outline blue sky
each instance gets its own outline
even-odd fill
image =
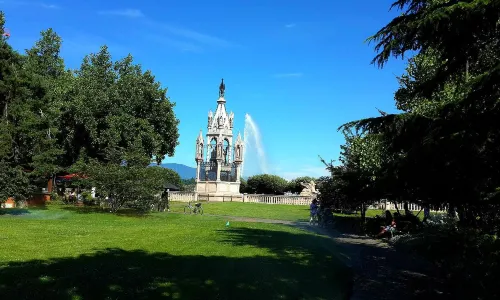
[[[29,47],[38,39],[40,31],[52,27],[63,39],[63,56],[68,67],[77,68],[86,54],[97,51],[101,45],[106,44],[116,60],[130,53],[146,69],[150,69],[168,90],[168,96],[176,103],[175,112],[180,121],[180,144],[176,149],[175,156],[164,161],[195,166],[194,158],[195,142],[200,129],[206,132],[207,114],[210,109],[215,110],[220,79],[225,78],[227,109],[235,112],[235,128],[243,133],[245,113],[249,113],[260,129],[270,172],[283,176],[288,179],[303,175],[318,176],[327,174],[318,158],[318,154],[328,160],[337,158],[344,137],[336,130],[343,123],[356,119],[377,115],[376,107],[389,112],[395,112],[393,96],[398,85],[395,77],[404,71],[404,61],[392,60],[383,70],[369,64],[375,53],[372,46],[364,43],[365,39],[389,22],[398,12],[388,12],[392,0],[371,1],[281,0],[254,0],[245,5],[243,1],[147,1],[36,1],[0,0],[0,8],[6,13],[7,25],[11,33],[10,43],[20,52]],[[244,176],[261,173],[253,151],[249,149]]]

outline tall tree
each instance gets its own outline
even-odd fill
[[[173,110],[174,103],[170,102],[166,94],[167,90],[161,87],[150,71],[143,72],[140,66],[134,64],[131,55],[117,62],[113,62],[106,46],[103,46],[99,52],[86,57],[76,75],[72,98],[68,108],[64,112],[63,121],[65,125],[63,129],[63,136],[67,137],[64,146],[66,151],[65,164],[70,165],[76,161],[83,149],[89,157],[105,162],[108,157],[120,157],[114,154],[110,156],[109,153],[118,151],[124,153],[131,147],[149,157],[161,162],[166,155],[172,156],[178,141],[178,122]]]
[[[332,162],[328,163],[322,159],[323,162],[331,173],[332,181],[327,183],[324,189],[327,194],[337,198],[332,202],[337,202],[339,208],[359,209],[361,212],[361,220],[364,225],[365,219],[365,213],[368,205],[382,196],[378,180],[381,173],[382,157],[384,150],[378,135],[360,133],[349,127],[343,127],[341,128],[345,138],[345,144],[341,146],[341,151],[339,159],[341,165],[335,166]],[[321,198],[328,201],[324,198],[326,195]]]
[[[30,184],[25,170],[17,164],[18,160],[21,155],[21,151],[16,145],[16,136],[15,115],[11,106],[16,106],[23,98],[26,91],[23,87],[23,80],[19,75],[22,64],[22,56],[15,52],[8,43],[8,36],[4,36],[5,16],[0,10],[0,113],[1,111],[0,120],[0,202],[6,201],[9,197],[13,197],[16,201],[25,199],[30,191]]]
[[[63,105],[63,94],[67,92],[65,83],[70,75],[66,72],[64,62],[60,55],[62,39],[51,29],[41,32],[41,37],[31,49],[27,50],[26,57],[23,67],[23,73],[29,85],[29,96],[22,107],[24,117],[19,119],[18,126],[27,141],[25,146],[26,160],[34,170],[32,174],[40,178],[53,177],[61,168],[59,163],[63,152],[58,140],[59,136],[60,112]]]
[[[396,157],[398,171],[405,170],[405,181],[419,198],[437,203],[446,203],[463,208],[468,204],[477,205],[488,199],[490,194],[500,186],[500,164],[497,158],[500,152],[497,146],[500,138],[500,128],[495,121],[500,117],[498,102],[500,95],[500,49],[498,16],[500,12],[500,1],[445,1],[399,0],[392,5],[403,12],[368,40],[378,43],[374,46],[379,52],[372,62],[382,67],[391,56],[403,56],[409,51],[420,52],[410,63],[407,74],[400,78],[401,87],[396,94],[397,103],[406,113],[362,120],[349,124],[369,132],[381,134],[390,153]],[[409,176],[410,171],[426,176]]]

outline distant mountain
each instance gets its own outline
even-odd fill
[[[190,167],[182,164],[172,163],[164,163],[166,164],[162,164],[159,166],[166,168],[176,171],[182,179],[188,179],[195,178],[196,176],[196,168]]]

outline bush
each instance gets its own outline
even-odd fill
[[[91,192],[85,191],[81,194],[82,196],[83,204],[87,206],[92,206],[96,205],[96,201],[95,200],[92,196]]]
[[[53,205],[59,205],[64,204],[64,198],[55,192],[52,192],[51,195],[51,201],[46,204]]]
[[[391,242],[398,248],[416,253],[425,257],[434,263],[439,269],[447,280],[449,292],[453,298],[468,299],[500,299],[500,287],[498,283],[500,279],[500,242],[496,235],[484,234],[474,229],[466,229],[457,227],[456,221],[445,216],[438,215],[431,218],[429,222],[425,224],[420,232],[416,234],[410,234],[394,237]]]
[[[264,174],[257,175],[250,177],[247,181],[247,193],[266,194],[272,194],[281,195],[285,192],[288,187],[288,182],[284,179],[276,175]]]
[[[288,183],[287,190],[292,193],[300,193],[304,188],[301,183],[308,183],[312,181],[316,181],[316,179],[312,177],[306,176],[302,177],[299,177],[292,180]]]

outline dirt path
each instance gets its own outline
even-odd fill
[[[339,258],[354,270],[356,275],[354,280],[353,293],[351,299],[355,300],[368,299],[372,300],[405,299],[442,299],[446,298],[437,289],[438,284],[433,275],[434,269],[431,264],[417,257],[410,256],[409,254],[396,251],[385,242],[367,237],[343,234],[333,230],[327,230],[316,226],[312,226],[305,222],[296,222],[279,220],[213,215],[206,215],[226,218],[231,221],[252,222],[279,224],[291,226],[314,232],[321,235],[327,236],[334,240],[339,247]]]

